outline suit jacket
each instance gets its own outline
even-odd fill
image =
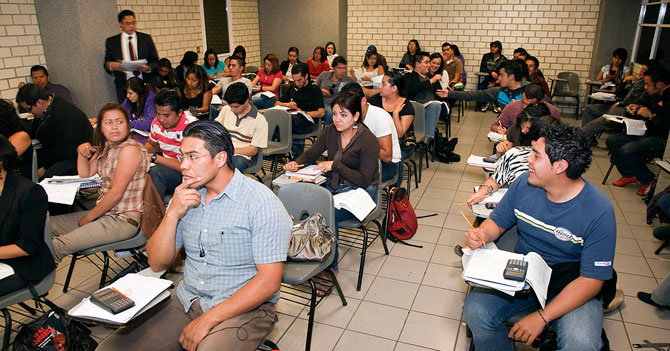
[[[0,200],[0,246],[15,244],[30,255],[17,258],[0,260],[2,262],[10,265],[18,276],[27,281],[36,281],[45,277],[56,267],[50,251],[45,241],[44,230],[48,204],[46,194],[43,188],[23,177],[12,172],[8,172]]]
[[[125,87],[126,81],[126,77],[125,72],[115,71],[109,70],[108,66],[105,63],[110,61],[115,62],[120,62],[123,58],[121,43],[121,33],[117,34],[117,35],[107,38],[105,46],[106,50],[105,55],[105,62],[102,63],[107,73],[115,75],[115,85],[118,87]],[[137,36],[137,59],[146,59],[154,74],[158,68],[158,54],[151,36],[147,34],[139,32],[136,32]],[[143,73],[144,79],[149,82],[151,77],[148,77],[146,73]]]

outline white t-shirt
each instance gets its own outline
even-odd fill
[[[371,105],[367,103],[368,109],[365,118],[364,123],[373,134],[378,138],[391,134],[392,138],[392,162],[397,163],[401,161],[401,150],[398,139],[397,131],[395,127],[391,116],[384,109]]]

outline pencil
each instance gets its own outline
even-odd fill
[[[479,197],[478,197],[472,201],[478,201],[482,199],[483,199],[489,195],[483,195]],[[463,205],[467,203],[467,201],[463,201],[465,202],[459,203],[459,205]]]
[[[113,287],[110,288],[122,296],[129,299],[126,295],[120,292],[120,291]]]
[[[471,222],[470,221],[465,215],[462,211],[459,211],[460,213],[469,225],[471,229],[475,229]],[[475,233],[478,237],[482,243],[482,247],[485,246],[485,242],[481,236],[477,233],[475,231]]]

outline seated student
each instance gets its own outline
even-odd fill
[[[163,89],[161,88],[175,89],[179,87],[179,80],[177,79],[177,75],[176,70],[172,68],[170,60],[166,58],[163,58],[158,61],[158,68],[157,73],[152,81],[152,85],[158,90]]]
[[[637,181],[641,184],[637,194],[644,197],[648,192],[654,175],[646,165],[648,157],[661,157],[664,151],[670,128],[670,78],[670,72],[660,64],[650,68],[644,73],[645,89],[648,94],[656,98],[658,102],[649,108],[645,107],[639,108],[635,115],[645,120],[647,130],[643,136],[628,135],[624,132],[615,134],[608,137],[606,143],[612,160],[622,177],[613,183],[614,186],[622,187]]]
[[[625,65],[625,63],[627,56],[627,50],[623,48],[618,48],[614,50],[612,56],[612,60],[611,64],[607,64],[603,66],[596,77],[595,81],[600,81],[604,83],[609,82],[616,84],[622,83],[625,78],[632,75],[629,66]]]
[[[529,83],[523,79],[525,64],[522,60],[511,60],[505,61],[500,65],[498,78],[500,85],[499,87],[492,87],[487,89],[474,91],[451,91],[447,92],[448,97],[458,100],[475,101],[482,103],[497,103],[501,108],[505,108],[510,102],[521,99],[522,93],[522,87]]]
[[[201,67],[206,71],[208,79],[213,79],[221,77],[224,75],[226,64],[218,59],[218,55],[216,53],[213,49],[208,49],[205,53],[204,58],[204,62]]]
[[[645,90],[644,72],[650,68],[660,63],[654,59],[645,61],[641,65],[640,72],[633,76],[631,88],[622,100],[613,104],[606,104],[602,103],[592,104],[588,104],[584,106],[582,125],[582,131],[589,140],[592,146],[597,145],[596,134],[604,132],[607,127],[621,127],[621,124],[607,120],[602,116],[605,114],[624,116],[627,112],[634,115],[640,107],[652,107],[655,101]]]
[[[242,62],[246,63],[246,50],[243,45],[240,45],[236,46],[231,56],[226,58],[224,62],[226,66],[224,69],[225,71],[224,76],[230,76],[233,74],[230,70],[230,62],[232,58],[236,57],[242,60]],[[243,69],[242,73],[246,72],[245,67],[243,67]]]
[[[549,125],[560,123],[558,120],[550,116],[532,117],[526,126],[528,130],[527,133],[529,141],[528,145],[521,145],[512,147],[499,158],[495,163],[496,167],[492,175],[488,178],[485,181],[473,195],[468,198],[467,203],[470,207],[474,204],[478,203],[483,200],[482,196],[488,196],[505,186],[512,184],[517,178],[525,173],[529,171],[527,159],[532,152],[531,144],[539,139],[542,129]]]
[[[354,94],[342,93],[332,103],[334,121],[323,130],[312,147],[303,154],[295,161],[288,162],[283,168],[288,171],[295,171],[299,169],[298,165],[308,165],[313,163],[327,150],[327,160],[317,164],[317,168],[328,174],[329,180],[326,184],[326,188],[334,194],[362,187],[372,198],[376,199],[379,175],[378,160],[380,155],[377,140],[373,133],[360,122],[361,110],[361,98]],[[350,212],[344,209],[335,209],[335,235],[339,238],[339,233],[337,223],[355,217]],[[337,250],[331,268],[337,273]]]
[[[14,147],[5,136],[0,135],[0,206],[2,210],[0,224],[0,263],[6,264],[12,267],[15,273],[0,280],[0,297],[37,282],[48,275],[55,267],[49,249],[44,241],[44,228],[48,205],[47,196],[43,188],[13,171],[19,164],[19,159]]]
[[[332,101],[337,97],[344,86],[355,81],[355,80],[347,75],[347,60],[342,56],[338,56],[333,61],[332,71],[321,73],[315,81],[315,85],[320,88],[323,96],[323,103],[325,107],[324,114],[324,121],[326,125],[332,123],[332,111],[330,107]]]
[[[400,75],[389,72],[383,78],[379,93],[371,97],[369,101],[371,105],[379,107],[386,111],[391,117],[398,136],[398,141],[401,151],[401,159],[398,165],[398,181],[395,186],[401,186],[402,182],[403,167],[403,163],[413,155],[416,142],[414,131],[413,123],[415,111],[412,104],[399,94],[404,90],[404,81]]]
[[[479,90],[483,90],[491,88],[495,86],[498,79],[500,67],[508,60],[502,53],[502,46],[501,42],[496,40],[490,43],[490,52],[483,55],[480,64],[480,72],[489,74],[480,83],[478,87]],[[481,112],[485,112],[491,105],[495,105],[490,101],[485,101],[489,103],[483,104],[482,103]],[[494,107],[494,112],[498,113],[500,107]],[[519,82],[522,77],[518,76]]]
[[[212,92],[209,87],[209,81],[205,71],[202,67],[195,65],[188,69],[185,84],[182,89],[181,100],[182,109],[187,110],[193,115],[200,119],[209,119],[210,104],[212,99]]]
[[[461,78],[461,82],[465,85],[467,81],[467,73],[465,70],[465,59],[463,55],[461,54],[460,50],[456,44],[452,43],[451,43],[450,47],[454,53],[454,57],[460,60],[463,66],[463,72]]]
[[[146,149],[131,136],[129,118],[120,104],[110,103],[103,106],[98,115],[93,145],[87,142],[78,147],[77,169],[80,177],[91,177],[97,174],[103,179],[95,207],[89,211],[71,213],[52,217],[51,224],[53,235],[53,254],[55,262],[59,263],[66,256],[84,249],[130,238],[137,233],[143,210],[143,192],[146,181],[146,174],[149,168],[149,161]]]
[[[349,73],[351,77],[357,79],[360,84],[368,85],[372,85],[372,78],[384,74],[384,68],[380,65],[378,61],[378,57],[376,53],[366,52],[361,69],[362,74],[359,78],[355,73],[354,68],[351,68]]]
[[[30,68],[30,73],[33,84],[35,84],[46,89],[51,93],[62,98],[67,102],[72,103],[72,100],[70,92],[66,87],[60,84],[51,83],[49,74],[47,70],[44,66],[40,65],[35,65]],[[22,82],[18,86],[19,89],[26,84]]]
[[[307,60],[307,65],[309,69],[310,76],[316,79],[322,72],[326,72],[330,70],[330,66],[328,63],[325,49],[321,46],[317,46],[313,52],[313,56]]]
[[[14,148],[19,158],[19,167],[20,173],[24,178],[32,179],[32,141],[30,136],[25,129],[24,124],[18,116],[15,108],[13,104],[6,100],[0,98],[0,134],[7,139]]]
[[[535,105],[530,105],[520,112],[520,114],[515,118],[515,122],[507,132],[506,137],[504,141],[495,145],[496,153],[503,154],[513,147],[518,146],[530,146],[532,140],[529,134],[533,119],[551,115],[549,109],[544,104],[533,104]]]
[[[92,136],[92,127],[86,115],[74,105],[55,95],[49,93],[45,88],[32,84],[26,84],[17,93],[16,102],[27,111],[35,115],[30,132],[31,138],[40,140],[42,147],[37,151],[38,161],[38,174],[40,179],[53,177],[55,175],[72,175],[77,174],[77,147],[82,143],[90,141]]]
[[[413,39],[408,42],[407,46],[407,50],[404,54],[399,64],[399,68],[404,68],[408,70],[414,70],[415,62],[417,59],[416,54],[422,51],[421,50],[418,40]]]
[[[325,46],[325,48],[327,56],[327,61],[332,68],[333,64],[333,59],[338,56],[339,56],[336,51],[336,47],[334,43],[332,42],[328,42]]]
[[[292,67],[292,78],[296,85],[280,98],[277,105],[304,112],[314,119],[314,123],[318,123],[318,118],[324,117],[324,100],[322,92],[316,85],[312,84],[310,80],[309,69],[306,64],[300,63]],[[293,134],[304,134],[309,133],[313,130],[314,124],[309,121],[304,117],[298,114],[291,114]],[[293,140],[292,145],[292,153],[293,157],[299,157],[302,153],[304,149],[305,140]]]
[[[293,66],[299,63],[303,63],[299,59],[299,49],[296,47],[290,47],[288,50],[287,60],[281,62],[280,69],[283,75],[283,79],[286,81],[292,80],[291,74]]]
[[[461,82],[463,71],[463,64],[460,60],[455,57],[455,54],[451,44],[448,42],[444,42],[442,45],[442,54],[444,61],[443,67],[447,74],[450,79],[450,83],[457,83]]]
[[[433,84],[441,80],[441,74],[436,74],[429,78],[430,61],[428,52],[419,51],[416,55],[414,70],[410,73],[403,76],[405,87],[405,94],[407,99],[424,104],[430,101],[435,100],[439,97],[446,98],[448,93],[446,89],[435,90]],[[442,108],[440,104],[430,104],[425,107],[426,131],[426,138],[432,141]]]
[[[279,299],[282,271],[290,239],[292,221],[280,201],[267,187],[235,170],[232,161],[233,147],[229,133],[219,124],[213,121],[199,121],[186,128],[181,149],[184,180],[177,189],[163,220],[148,242],[146,247],[150,266],[155,271],[167,270],[182,248],[187,252],[183,277],[168,305],[147,320],[119,330],[103,341],[96,350],[103,351],[134,350],[255,350],[262,342],[276,320],[275,305]]]
[[[670,274],[668,274],[651,293],[640,291],[637,294],[638,299],[655,307],[663,309],[670,310]],[[664,241],[670,241],[670,226],[665,226],[654,228],[653,235],[657,240]],[[658,204],[661,210],[668,217],[670,217],[670,194],[666,193],[660,197]]]
[[[529,81],[536,83],[541,85],[544,90],[546,98],[550,100],[551,94],[548,84],[541,74],[539,74],[539,61],[536,57],[532,56],[528,56],[525,60],[525,62],[528,68]]]
[[[126,91],[127,89],[127,96],[121,105],[129,116],[131,128],[137,130],[145,132],[147,136],[150,131],[151,124],[156,115],[156,108],[154,99],[155,95],[153,87],[140,78],[132,77],[127,81]],[[148,137],[132,131],[133,137],[143,145]]]
[[[474,288],[465,299],[463,309],[465,320],[472,331],[474,347],[478,350],[514,350],[514,340],[530,345],[549,323],[556,329],[559,350],[600,350],[602,345],[603,309],[600,297],[605,282],[613,277],[613,266],[616,236],[616,227],[614,211],[609,199],[595,186],[581,177],[591,162],[591,151],[578,128],[566,125],[553,125],[544,129],[540,138],[533,144],[533,151],[528,158],[530,172],[520,176],[510,187],[507,193],[488,218],[478,228],[469,230],[465,236],[466,246],[474,250],[482,246],[480,238],[487,243],[497,240],[507,228],[517,225],[519,240],[514,251],[523,255],[532,251],[539,254],[552,269],[546,306],[542,309],[533,294],[518,294],[513,298],[490,289]],[[530,312],[509,330],[505,323],[508,318],[524,311]]]
[[[265,118],[249,101],[249,95],[247,87],[242,83],[237,83],[230,85],[224,96],[224,100],[227,104],[222,109],[216,120],[228,130],[232,138],[234,149],[234,156],[233,160],[236,169],[242,172],[248,167],[252,158],[257,155],[258,149],[267,148],[268,130],[268,124]]]
[[[178,158],[179,150],[182,140],[182,133],[187,125],[198,119],[184,113],[180,103],[178,91],[163,89],[158,92],[155,99],[156,109],[156,117],[152,123],[150,136],[145,145],[151,161],[155,165],[148,171],[156,190],[162,199],[166,194],[172,193],[182,180],[180,164]]]
[[[521,59],[525,61],[529,55],[526,50],[522,47],[517,47],[513,52],[513,58],[516,59]]]
[[[179,64],[176,68],[178,82],[181,87],[185,84],[187,70],[192,67],[197,65],[198,55],[195,51],[186,51],[184,54],[182,59]]]
[[[267,54],[264,59],[264,67],[260,69],[258,73],[251,83],[254,88],[259,89],[259,94],[252,95],[252,102],[256,107],[258,109],[265,109],[274,106],[279,95],[279,88],[283,80],[283,75],[280,69],[278,59],[274,54]],[[260,94],[267,91],[273,93],[275,97],[270,97]]]
[[[397,173],[398,169],[398,165],[401,160],[401,151],[397,131],[395,127],[393,119],[386,111],[379,107],[369,104],[361,86],[357,83],[349,83],[343,87],[342,92],[357,95],[361,100],[361,112],[360,121],[376,136],[379,147],[379,157],[382,167],[382,181],[386,181],[393,178]]]
[[[252,81],[247,78],[243,77],[242,74],[244,72],[246,63],[242,58],[233,55],[230,59],[227,65],[228,73],[230,76],[229,80],[226,78],[220,79],[216,86],[212,87],[212,95],[224,95],[228,86],[236,82],[241,82],[245,84],[249,90],[250,94],[253,90],[253,86]]]
[[[366,51],[366,54],[371,53],[375,53],[377,56],[377,60],[379,64],[383,67],[385,73],[386,72],[387,72],[389,68],[385,56],[378,52],[376,47],[373,45],[369,45]]]
[[[515,124],[516,118],[520,113],[530,105],[539,104],[545,105],[548,109],[551,116],[560,121],[560,110],[551,104],[545,101],[545,97],[544,92],[541,86],[533,83],[533,84],[524,85],[521,99],[511,102],[503,109],[501,114],[491,125],[490,130],[497,133],[505,135],[510,127]]]
[[[444,65],[444,60],[441,54],[437,53],[430,54],[429,71],[428,77],[432,77],[436,75],[440,75],[440,80],[435,82],[432,84],[435,91],[445,88],[445,89],[449,87],[450,79],[449,75],[447,71],[443,69]]]

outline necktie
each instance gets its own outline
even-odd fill
[[[132,42],[133,37],[129,35],[128,40],[128,45],[129,53],[131,61],[136,61],[137,59],[136,54],[135,54]],[[138,70],[132,72],[137,77],[141,76],[140,75],[140,71],[136,71]]]

